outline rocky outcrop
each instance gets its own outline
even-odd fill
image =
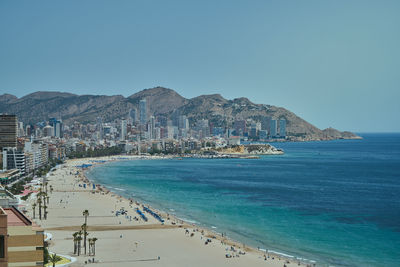
[[[225,148],[216,149],[219,154],[230,154],[249,155],[279,155],[284,154],[284,150],[278,149],[273,146],[269,144],[259,144],[255,145],[242,145]]]

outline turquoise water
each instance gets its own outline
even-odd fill
[[[340,266],[399,266],[400,254],[400,134],[365,134],[363,140],[344,140],[324,142],[290,143],[278,143],[274,145],[285,149],[285,156],[264,156],[259,159],[194,159],[172,160],[141,160],[114,162],[92,169],[89,174],[92,179],[111,188],[115,191],[128,197],[133,196],[167,212],[173,213],[182,218],[227,234],[236,240],[261,248],[273,250],[308,259],[316,260],[319,266],[331,265]]]

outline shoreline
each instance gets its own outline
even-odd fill
[[[199,222],[183,218],[184,214],[178,217],[180,215],[172,215],[165,211],[161,209],[152,207],[147,203],[141,203],[141,204],[151,208],[151,209],[156,211],[163,216],[167,216],[175,218],[176,221],[181,221],[183,225],[187,225],[190,227],[195,227],[204,231],[210,233],[209,236],[215,236],[217,240],[222,241],[228,244],[238,248],[245,247],[246,251],[257,253],[261,255],[265,255],[265,253],[270,255],[274,255],[280,259],[292,261],[300,262],[301,265],[307,266],[307,264],[311,266],[317,263],[315,260],[306,259],[291,255],[286,252],[276,251],[279,249],[269,249],[257,248],[251,245],[247,245],[244,243],[226,236],[221,233],[211,229],[213,226],[208,227],[206,226],[201,226],[195,225]],[[91,171],[93,168],[119,161],[138,160],[146,160],[173,159],[177,156],[165,156],[161,157],[157,156],[131,156],[130,160],[125,157],[120,159],[114,158],[112,160],[100,163],[93,165],[82,171],[82,173],[86,180],[91,183],[96,183],[96,187],[99,186],[111,192],[128,201],[131,200],[125,196],[123,196],[121,192],[115,192],[121,190],[118,188],[107,186],[99,183],[94,179],[89,179],[87,172]],[[253,157],[240,157],[243,159],[253,159]],[[89,160],[94,158],[84,158]],[[119,157],[117,156],[110,156],[112,157]]]
[[[54,235],[49,248],[61,254],[77,257],[78,261],[83,263],[87,256],[76,256],[71,253],[72,242],[70,237],[74,230],[78,230],[82,221],[82,209],[88,209],[90,213],[88,227],[88,231],[101,240],[113,240],[103,244],[97,249],[103,249],[100,263],[112,263],[117,257],[120,252],[119,258],[127,256],[132,257],[139,254],[143,257],[154,259],[156,251],[166,262],[165,266],[201,266],[207,262],[213,266],[259,266],[284,266],[298,266],[299,262],[303,266],[314,266],[314,262],[301,259],[277,251],[257,249],[234,240],[206,227],[197,225],[181,219],[164,211],[126,197],[95,181],[90,182],[86,172],[97,166],[117,161],[146,159],[150,160],[159,159],[171,159],[175,156],[164,157],[150,156],[112,156],[107,157],[72,159],[59,166],[48,175],[49,184],[55,189],[50,198],[48,219],[40,221],[36,218],[35,222]],[[137,221],[132,221],[132,217],[137,215],[134,211],[136,207],[142,210],[145,205],[165,219],[165,224],[158,221],[146,212],[149,222]],[[139,243],[149,244],[147,250],[133,255],[121,252],[126,247],[132,246],[129,241],[139,237],[143,238]],[[121,207],[129,212],[131,218],[115,216],[116,212]],[[83,164],[90,164],[85,169],[76,167]],[[121,249],[112,253],[110,251],[121,245]],[[121,232],[120,238],[113,237],[116,232]],[[83,183],[89,183],[87,188],[79,187]],[[163,240],[161,236],[169,236],[168,241]],[[133,259],[125,259],[126,264]],[[181,263],[185,257],[190,257]],[[32,214],[31,206],[28,211]],[[192,265],[186,263],[193,261]],[[183,256],[181,251],[186,251]],[[133,251],[138,252],[137,247]],[[168,258],[173,254],[174,258]],[[129,237],[125,241],[125,236]],[[93,182],[95,186],[93,191]]]

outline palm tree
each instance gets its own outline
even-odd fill
[[[73,234],[74,248],[74,254],[77,254],[77,237],[79,233],[80,232],[76,232]]]
[[[44,218],[46,221],[47,217],[47,213],[49,212],[46,211],[47,207],[46,205],[43,206],[44,212]]]
[[[35,219],[35,213],[36,203],[34,203],[32,204],[33,214],[33,219]]]
[[[88,245],[89,254],[87,255],[91,256],[92,246],[92,238],[90,238],[88,239],[88,243],[89,247]]]
[[[39,215],[40,221],[42,218],[42,212],[41,207],[42,209],[42,200],[43,199],[39,198],[38,197],[37,202],[39,206]]]
[[[79,256],[80,255],[81,247],[81,242],[82,238],[79,234],[77,237],[78,247],[78,251],[77,255]]]
[[[59,256],[58,256],[54,253],[55,254],[51,254],[49,258],[50,262],[54,265],[52,266],[55,267],[55,265],[57,262],[62,260],[63,259]]]
[[[93,256],[95,255],[95,244],[98,239],[96,238],[92,238],[92,242]]]
[[[44,192],[40,192],[40,197],[42,197],[44,205],[45,203],[46,205],[46,198],[47,194]]]
[[[84,245],[85,255],[86,253],[86,242],[87,230],[86,232],[87,228],[87,217],[89,216],[89,212],[87,209],[82,212],[84,213],[82,213],[85,218],[85,224],[84,222],[85,227],[84,232]]]
[[[81,227],[83,233],[84,243],[84,251],[86,255],[86,238],[89,234],[87,231],[87,225],[85,224],[84,223]]]

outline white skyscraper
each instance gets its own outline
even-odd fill
[[[121,120],[121,140],[126,140],[127,132],[127,121],[125,120]]]

